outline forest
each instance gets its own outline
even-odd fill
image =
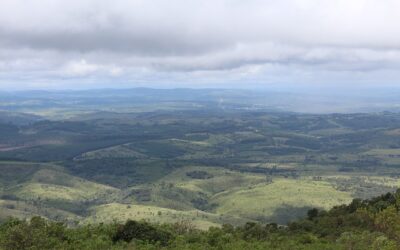
[[[228,224],[203,230],[196,229],[190,221],[181,221],[174,223],[151,223],[144,221],[129,220],[124,223],[104,223],[74,227],[68,227],[62,222],[53,222],[40,217],[32,217],[29,221],[10,218],[0,225],[0,248],[5,250],[22,249],[181,249],[307,249],[364,249],[391,250],[400,249],[400,189],[394,193],[390,193],[366,200],[354,199],[350,204],[337,206],[327,211],[314,208],[309,210],[306,218],[291,222],[286,225],[279,225],[275,223],[266,224],[251,222],[236,227]]]

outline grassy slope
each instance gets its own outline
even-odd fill
[[[234,214],[241,217],[255,220],[260,219],[264,219],[276,217],[277,212],[281,213],[281,218],[274,218],[281,222],[287,221],[285,217],[290,217],[295,213],[304,213],[303,208],[307,209],[313,207],[327,209],[337,205],[350,202],[352,198],[350,193],[336,190],[332,185],[327,182],[319,181],[314,181],[303,179],[298,180],[290,179],[274,179],[272,184],[260,184],[247,189],[228,191],[216,195],[211,199],[218,204],[215,212],[226,214]],[[278,211],[285,208],[288,211]]]
[[[69,175],[61,167],[50,164],[38,164],[3,162],[0,167],[9,170],[4,178],[10,179],[1,192],[14,195],[22,201],[1,200],[0,204],[1,210],[0,219],[10,215],[24,218],[39,214],[51,218],[67,218],[71,220],[82,220],[80,216],[63,210],[60,206],[51,207],[52,203],[48,206],[39,206],[31,201],[72,202],[94,201],[85,222],[97,222],[113,220],[140,219],[149,220],[153,222],[176,222],[182,220],[188,220],[198,227],[203,228],[224,223],[241,224],[249,220],[285,222],[303,216],[308,208],[315,207],[327,209],[335,205],[349,202],[352,198],[352,190],[340,191],[334,188],[335,182],[323,177],[322,181],[315,181],[310,178],[300,177],[300,179],[272,177],[272,184],[264,174],[241,173],[220,168],[196,166],[179,168],[158,181],[153,183],[140,185],[124,191]],[[366,181],[372,184],[399,186],[395,178],[385,179],[370,176]],[[150,200],[146,201],[137,200],[135,195],[128,193],[137,189],[150,189]],[[206,212],[196,209],[193,203],[193,199],[206,199],[211,206]],[[186,174],[192,171],[206,171],[214,177],[207,179],[194,179]],[[19,176],[21,171],[30,175]],[[14,180],[12,169],[16,170]]]
[[[127,148],[127,144],[122,145],[114,146],[87,152],[82,154],[81,156],[77,157],[77,159],[92,159],[111,158],[146,158],[146,155],[140,153],[133,150],[128,147]]]
[[[52,164],[42,164],[26,162],[0,162],[0,176],[1,184],[0,194],[3,198],[0,201],[0,221],[10,216],[15,216],[21,218],[28,218],[35,215],[40,215],[47,218],[72,221],[81,219],[81,217],[74,213],[66,211],[67,209],[66,204],[70,208],[78,207],[80,202],[88,202],[92,201],[101,202],[111,202],[119,196],[119,190],[105,185],[92,182],[71,175],[65,172],[62,167]]]
[[[217,215],[196,210],[186,211],[182,211],[154,206],[121,204],[117,203],[113,203],[94,207],[92,210],[92,215],[83,222],[87,223],[110,222],[114,220],[123,222],[128,219],[139,220],[145,220],[158,223],[172,223],[186,220],[191,222],[199,228],[205,229],[211,226],[216,226],[220,224],[224,221]]]
[[[314,181],[306,178],[296,179],[273,178],[273,183],[269,184],[264,175],[258,174],[240,173],[219,168],[205,167],[198,167],[192,166],[179,169],[160,180],[158,184],[151,186],[151,201],[143,202],[132,201],[137,204],[152,206],[159,206],[177,210],[181,210],[185,213],[194,209],[193,205],[190,201],[197,198],[207,199],[211,207],[209,212],[219,216],[226,216],[237,217],[247,220],[275,220],[279,222],[285,222],[290,218],[294,218],[305,215],[306,210],[312,207],[317,207],[327,209],[339,204],[346,203],[352,200],[351,192],[345,192],[336,190],[333,185],[325,181]],[[185,174],[194,170],[205,171],[213,175],[211,179],[192,179]],[[172,188],[169,184],[173,184]]]
[[[82,217],[70,212],[46,206],[39,206],[31,202],[27,201],[0,200],[0,221],[7,219],[9,217],[16,217],[21,219],[25,219],[30,218],[33,216],[41,216],[49,219],[66,221],[78,221],[82,220]]]
[[[246,187],[250,185],[254,185],[265,181],[265,177],[261,175],[246,173],[241,173],[220,168],[206,167],[199,167],[194,166],[190,167],[187,167],[177,170],[163,178],[161,181],[168,182],[174,182],[176,186],[182,188],[194,191],[198,191],[209,194],[213,194],[218,193],[224,191],[228,189],[241,188]],[[213,178],[207,179],[194,179],[186,175],[187,172],[196,171],[205,171],[213,175]]]
[[[16,188],[14,193],[19,197],[23,199],[29,199],[41,197],[43,199],[65,200],[70,201],[78,201],[91,200],[107,196],[117,192],[117,189],[101,184],[99,184],[85,180],[81,178],[75,177],[65,173],[50,169],[41,169],[32,176],[31,180]]]

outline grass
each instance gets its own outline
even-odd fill
[[[17,188],[14,193],[20,198],[25,199],[36,199],[40,197],[41,199],[56,200],[78,201],[91,200],[109,195],[118,192],[118,189],[101,184],[88,181],[84,179],[72,176],[68,174],[50,169],[43,169],[36,172],[32,177],[30,181]]]
[[[400,188],[400,180],[399,178],[395,178],[378,176],[372,176],[374,177],[367,176],[369,177],[364,177],[364,179],[366,182],[378,185],[382,185],[395,188]]]
[[[241,166],[251,168],[261,168],[270,169],[274,168],[279,169],[284,169],[289,170],[294,169],[298,167],[298,163],[259,163],[245,163],[241,164],[238,164]]]
[[[79,221],[83,218],[73,213],[69,212],[63,210],[50,207],[46,207],[41,205],[35,205],[34,203],[27,201],[18,201],[4,200],[0,200],[0,221],[6,219],[11,216],[16,217],[21,219],[25,219],[29,218],[33,216],[41,216],[50,219],[72,221]]]
[[[363,182],[375,185],[384,186],[392,188],[400,188],[400,179],[398,178],[386,176],[365,175],[360,173],[357,173],[352,176],[350,175],[331,175],[322,177],[323,180],[333,183],[342,180],[349,181],[353,180],[354,183],[352,187],[354,188],[355,187],[362,182]]]
[[[181,221],[191,221],[197,228],[206,229],[212,226],[217,226],[220,224],[211,221],[218,221],[218,215],[211,214],[196,210],[188,211],[181,211],[153,206],[140,205],[126,204],[113,203],[94,207],[91,211],[91,215],[83,223],[93,223],[117,221],[125,221],[129,219],[136,220],[145,220],[158,223],[173,223]]]
[[[3,200],[0,204],[1,210],[0,219],[12,214],[23,219],[38,214],[45,217],[62,218],[69,220],[83,219],[87,223],[94,223],[113,220],[122,221],[128,219],[146,220],[162,223],[166,222],[170,223],[186,220],[191,221],[196,227],[204,229],[225,223],[241,224],[247,221],[259,221],[284,223],[304,215],[309,208],[316,207],[328,209],[335,205],[350,202],[354,194],[355,188],[339,192],[337,182],[346,177],[349,183],[353,181],[349,175],[324,175],[321,181],[314,180],[310,177],[303,177],[296,179],[273,176],[267,177],[263,174],[243,173],[218,167],[190,166],[179,168],[160,179],[156,181],[134,186],[124,191],[108,186],[70,175],[62,167],[52,164],[43,164],[4,162],[0,167],[9,170],[4,178],[9,178],[18,175],[21,171],[27,173],[20,180],[2,188],[3,192],[15,194],[21,201]],[[368,183],[376,187],[381,186],[391,187],[400,186],[399,181],[395,178],[374,176],[363,176],[364,183]],[[88,217],[80,217],[73,213],[78,210],[65,209],[72,212],[63,211],[63,204],[77,204],[79,209],[79,202],[95,202],[90,205]],[[150,190],[150,200],[144,201],[137,200],[134,191],[142,189]],[[195,179],[186,174],[193,171],[204,171],[213,177],[206,179]],[[200,211],[192,200],[203,199],[207,201],[209,206],[205,211]],[[291,163],[281,164],[282,168],[293,167]],[[25,201],[39,201],[39,205],[31,203]],[[262,167],[269,168],[270,164],[265,163]],[[128,191],[133,193],[127,196]],[[333,178],[339,178],[336,182]],[[58,206],[50,208],[54,204]]]
[[[240,189],[266,181],[263,175],[244,174],[219,168],[209,167],[192,166],[178,169],[169,174],[158,181],[151,184],[146,184],[134,187],[130,189],[131,193],[140,192],[140,190],[149,193],[149,200],[145,201],[138,200],[135,195],[132,195],[124,201],[140,204],[156,206],[180,210],[190,210],[195,208],[192,200],[201,199],[206,200],[215,194],[230,189]],[[209,179],[193,179],[185,174],[193,171],[205,171],[213,177]]]
[[[187,167],[177,170],[160,180],[166,182],[171,182],[175,183],[175,186],[183,189],[190,190],[196,192],[201,192],[209,195],[213,195],[217,193],[222,192],[229,189],[237,189],[246,188],[249,186],[264,182],[266,180],[265,176],[261,175],[253,174],[246,173],[246,174],[228,170],[219,168],[209,167],[205,167],[194,166],[190,167]],[[207,179],[194,179],[186,175],[187,172],[196,171],[205,171],[213,175],[213,178]]]
[[[373,149],[366,152],[364,154],[368,155],[381,156],[387,156],[391,155],[396,156],[400,156],[400,148],[396,148],[394,149]]]
[[[42,167],[40,164],[20,162],[1,162],[0,165],[0,186],[4,186],[2,187],[7,188],[10,186],[18,184],[27,180],[39,169]]]
[[[125,145],[120,145],[92,151],[87,152],[76,158],[76,159],[80,160],[84,159],[85,160],[92,159],[113,158],[146,158],[146,155],[135,151],[126,146],[128,144],[123,144]]]
[[[323,209],[328,209],[336,205],[351,202],[353,193],[340,191],[336,190],[333,184],[325,181],[315,181],[310,178],[292,179],[273,177],[273,183],[269,184],[265,175],[259,174],[255,174],[243,173],[210,167],[193,166],[176,170],[162,179],[157,184],[148,187],[151,192],[151,201],[147,202],[138,202],[143,205],[160,206],[180,210],[184,213],[194,209],[193,205],[188,201],[198,198],[206,199],[211,206],[209,212],[216,215],[223,215],[237,218],[238,217],[244,220],[258,220],[271,221],[273,220],[284,223],[289,213],[291,219],[303,216],[309,208],[316,207]],[[207,179],[193,179],[185,174],[191,171],[205,171],[214,177]]]
[[[182,147],[193,146],[208,147],[212,146],[211,145],[211,144],[205,141],[199,141],[189,140],[185,140],[173,138],[174,139],[167,140],[173,143]],[[195,147],[197,148],[199,147]]]
[[[306,179],[301,179],[297,180],[291,179],[274,179],[272,184],[260,184],[245,190],[230,190],[216,195],[211,199],[218,204],[216,212],[222,214],[234,214],[243,218],[256,219],[261,217],[270,218],[276,216],[276,211],[285,207],[293,208],[293,210],[311,207],[316,207],[324,209],[328,209],[336,205],[350,202],[352,198],[350,193],[336,190],[332,185],[327,182],[321,181],[313,181]]]
[[[391,130],[385,132],[385,134],[393,136],[400,136],[400,128]]]
[[[368,156],[372,156],[379,159],[387,164],[393,165],[397,165],[396,166],[400,164],[400,148],[396,148],[390,149],[383,148],[381,149],[373,149],[363,153],[363,154]]]
[[[15,205],[13,201],[0,200],[0,221],[3,220],[7,219],[9,217],[16,217],[21,219],[28,218],[34,214],[35,215],[39,215],[24,210],[28,210],[26,207],[22,209],[18,209]]]
[[[118,189],[105,185],[89,181],[69,174],[60,166],[48,163],[48,164],[28,162],[0,162],[0,180],[2,193],[14,195],[19,198],[28,200],[37,199],[59,200],[76,201],[90,200],[104,198],[108,196],[117,196],[119,191]]]

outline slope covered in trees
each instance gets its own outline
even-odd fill
[[[196,230],[188,220],[173,224],[151,224],[147,222],[128,221],[124,224],[113,223],[107,224],[88,225],[72,228],[66,226],[62,223],[49,221],[39,217],[34,217],[29,221],[10,219],[0,225],[0,249],[400,249],[400,189],[398,191],[367,200],[354,199],[349,205],[336,206],[328,211],[322,211],[315,209],[309,209],[307,218],[295,221],[283,226],[272,223],[268,224],[261,224],[250,222],[237,227],[226,224],[221,227],[212,227],[207,230]]]

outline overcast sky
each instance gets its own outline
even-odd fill
[[[96,0],[0,0],[0,89],[64,88],[68,89],[81,88],[125,87],[143,86],[154,87],[233,87],[238,88],[295,85],[312,85],[321,86],[335,84],[346,86],[397,86],[400,79],[400,0],[394,0],[198,0],[114,0],[110,1]]]

